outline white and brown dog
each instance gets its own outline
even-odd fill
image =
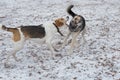
[[[70,5],[67,9],[68,14],[72,16],[72,20],[70,22],[68,26],[69,27],[69,31],[67,35],[67,36],[64,41],[61,49],[66,45],[67,40],[71,34],[72,36],[71,48],[69,49],[69,53],[70,55],[73,51],[73,48],[76,41],[76,39],[80,32],[81,34],[82,32],[82,36],[85,42],[84,36],[85,30],[85,24],[86,26],[85,21],[84,17],[83,17],[80,15],[75,14],[71,9],[73,8],[73,5]]]
[[[0,25],[0,30],[3,30],[8,31],[13,33],[13,39],[12,37],[14,44],[14,49],[12,53],[13,54],[9,54],[8,58],[7,59],[7,63],[9,58],[11,55],[15,58],[15,60],[18,60],[16,56],[16,53],[24,47],[25,40],[30,39],[32,39],[34,41],[38,41],[38,42],[42,40],[46,42],[52,53],[52,54],[54,53],[54,49],[51,44],[51,41],[56,32],[60,33],[61,36],[63,34],[59,31],[59,27],[66,26],[66,20],[63,18],[59,18],[57,19],[53,22],[51,21],[52,22],[47,22],[44,24],[39,25],[35,25],[31,26],[33,25],[27,26],[20,26],[17,28],[9,28],[3,25]]]

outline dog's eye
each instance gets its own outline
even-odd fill
[[[76,17],[75,20],[78,20]]]

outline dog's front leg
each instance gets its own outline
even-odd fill
[[[54,57],[53,53],[54,55],[54,52],[55,54],[54,49],[51,44],[51,39],[47,39],[49,40],[46,40],[46,42],[48,46],[51,51],[51,56]]]
[[[60,49],[61,50],[64,48],[67,43],[67,39],[68,39],[71,33],[70,31],[69,31],[65,39],[64,40],[62,45]]]
[[[74,45],[76,42],[77,36],[78,36],[80,32],[75,33],[77,32],[73,33],[72,34],[72,41],[70,45],[71,47],[69,50],[69,54],[72,54],[74,46]]]

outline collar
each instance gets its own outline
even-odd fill
[[[54,22],[53,24],[56,28],[58,33],[62,36],[64,36],[56,25]]]

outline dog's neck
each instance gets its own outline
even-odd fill
[[[54,22],[53,24],[56,28],[58,33],[62,36],[64,36],[61,32],[58,27]]]

